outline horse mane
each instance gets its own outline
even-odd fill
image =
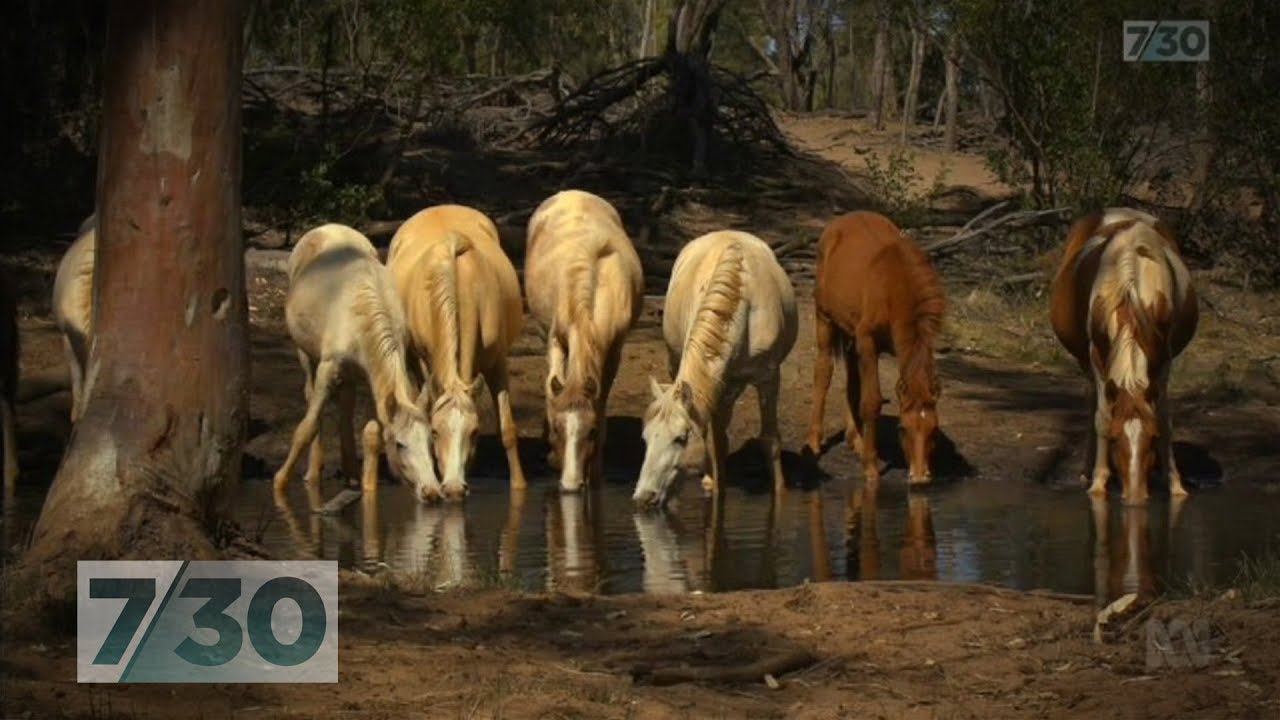
[[[735,331],[742,305],[745,256],[741,243],[735,240],[725,246],[719,256],[687,334],[679,375],[690,384],[698,411],[706,418],[723,385],[723,366],[728,362],[736,337]]]
[[[914,300],[911,321],[914,331],[912,344],[903,350],[904,357],[900,358],[900,376],[912,383],[922,380],[928,383],[928,396],[934,395],[932,388],[937,382],[932,349],[940,332],[946,308],[946,295],[939,276],[930,263],[926,254],[916,245],[904,237],[897,243],[910,294]]]
[[[404,343],[404,322],[394,308],[388,306],[371,276],[370,281],[354,283],[350,311],[355,316],[365,321],[356,325],[365,329],[360,335],[359,342],[368,367],[366,368],[373,391],[374,403],[380,421],[385,425],[392,420],[390,402],[393,398],[398,405],[409,408],[415,407],[408,379]]]
[[[440,345],[432,350],[432,360],[444,366],[433,367],[433,374],[443,382],[451,382],[457,379],[460,363],[458,290],[457,285],[457,257],[471,249],[470,239],[459,233],[450,230],[446,242],[433,245],[424,258],[425,274],[424,281],[427,287],[427,300],[430,304],[433,314],[441,323],[441,336],[434,339]]]
[[[1150,365],[1163,359],[1158,353],[1166,344],[1167,329],[1153,317],[1148,303],[1157,293],[1170,303],[1174,300],[1174,280],[1161,247],[1149,236],[1157,231],[1149,225],[1134,221],[1126,221],[1101,229],[1107,243],[1126,243],[1117,249],[1114,265],[1095,287],[1095,298],[1102,303],[1106,335],[1111,340],[1107,361],[1108,379],[1129,393],[1139,393],[1150,385]],[[1151,274],[1141,268],[1144,261],[1156,264],[1158,272]],[[1123,315],[1132,320],[1132,327],[1119,321]]]

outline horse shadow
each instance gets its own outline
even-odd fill
[[[976,475],[977,469],[960,451],[953,439],[948,435],[945,428],[939,427],[933,458],[933,484],[947,484]],[[877,454],[884,466],[884,473],[897,469],[906,472],[907,461],[899,439],[900,417],[895,415],[880,414],[877,418]],[[813,472],[826,474],[819,466],[820,461],[830,451],[838,446],[846,445],[844,431],[840,430],[829,435],[822,444],[819,455],[815,456],[807,448],[799,455],[801,462]]]

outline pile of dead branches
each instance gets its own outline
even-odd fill
[[[591,146],[612,150],[641,149],[647,154],[688,158],[688,121],[673,90],[672,68],[668,58],[656,57],[636,61],[602,72],[591,78],[559,104],[553,113],[532,123],[526,134],[545,146],[560,148]],[[792,151],[774,120],[767,104],[746,79],[723,68],[712,66],[709,73],[709,92],[712,116],[710,124],[716,157],[722,161],[732,156],[791,155]]]

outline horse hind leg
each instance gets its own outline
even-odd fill
[[[873,337],[868,333],[862,333],[856,339],[857,368],[849,367],[849,377],[858,376],[859,404],[861,427],[859,435],[856,422],[849,426],[855,430],[847,436],[850,445],[862,461],[865,482],[878,482],[880,474],[877,446],[877,424],[882,404],[882,398],[878,373],[878,354]],[[856,385],[850,381],[848,388],[849,413],[854,415],[852,394]]]
[[[1097,496],[1105,495],[1107,490],[1107,484],[1110,478],[1109,457],[1109,440],[1107,436],[1110,412],[1103,402],[1101,388],[1095,386],[1093,393],[1094,400],[1093,427],[1091,482],[1088,490],[1089,494]]]
[[[613,344],[606,356],[603,368],[601,385],[598,398],[596,420],[597,424],[595,456],[595,473],[594,480],[598,482],[603,480],[605,465],[605,451],[608,422],[607,405],[609,396],[621,364],[623,347],[623,342],[619,340]]]
[[[350,483],[359,478],[359,467],[356,456],[354,420],[355,398],[355,391],[358,373],[348,371],[341,374],[340,384],[338,388],[339,418],[340,461],[344,478]]]
[[[77,343],[64,333],[63,338],[64,353],[69,371],[71,391],[70,420],[73,425],[78,421],[83,409],[83,367],[81,362],[82,354],[77,351]]]
[[[785,490],[785,480],[781,458],[781,440],[778,422],[778,399],[781,385],[780,368],[774,368],[766,380],[756,386],[761,426],[760,442],[773,478],[775,493],[779,494]]]
[[[1169,492],[1173,497],[1185,497],[1188,493],[1183,483],[1173,450],[1173,431],[1171,413],[1169,406],[1167,387],[1167,380],[1157,404],[1157,409],[1159,428],[1159,439],[1158,444],[1161,464],[1167,477]]]
[[[318,433],[320,421],[320,414],[338,370],[337,363],[332,360],[322,360],[317,366],[313,377],[308,383],[311,390],[306,413],[294,432],[288,454],[284,463],[273,478],[273,484],[277,493],[282,493],[287,486],[292,472],[301,456],[303,446],[315,442],[318,446]],[[312,468],[308,467],[308,476],[313,474]],[[314,482],[308,477],[308,485]],[[313,445],[313,458],[316,451]],[[318,479],[318,467],[315,472]]]
[[[816,352],[814,364],[813,387],[809,427],[806,450],[815,457],[821,454],[823,439],[823,425],[825,417],[826,399],[833,375],[835,355],[840,349],[839,344],[842,340],[832,320],[820,310],[815,309],[815,336]]]
[[[506,455],[509,468],[510,484],[513,489],[523,489],[527,487],[527,482],[519,456],[518,447],[519,436],[511,404],[507,364],[504,356],[494,367],[484,374],[486,384],[489,389],[499,422],[499,433]]]

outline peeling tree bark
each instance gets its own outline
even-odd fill
[[[926,30],[914,13],[911,20],[911,55],[907,89],[903,102],[902,132],[901,139],[902,145],[908,142],[910,129],[915,123],[918,112],[919,89],[925,53]]]
[[[949,152],[956,150],[956,127],[958,111],[960,59],[960,48],[958,38],[954,32],[948,36],[945,52],[945,112],[944,149]]]
[[[115,0],[108,10],[103,112],[98,175],[98,239],[95,274],[94,339],[86,373],[86,405],[36,525],[32,544],[23,561],[53,598],[74,592],[76,560],[94,558],[208,558],[217,553],[208,533],[214,509],[238,478],[246,429],[248,373],[247,314],[240,215],[242,0],[199,3],[182,0]]]
[[[879,0],[875,7],[876,27],[874,39],[871,74],[872,106],[871,110],[875,129],[879,130],[883,129],[888,101],[888,78],[890,71],[889,33],[890,29],[890,15],[886,0]]]

